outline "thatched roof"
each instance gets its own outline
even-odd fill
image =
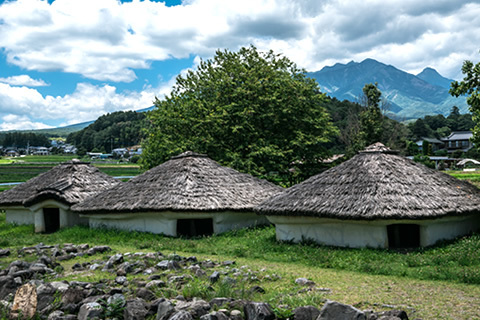
[[[70,205],[77,203],[88,197],[117,185],[119,181],[110,176],[101,172],[96,168],[84,162],[75,159],[73,160],[56,166],[50,170],[11,189],[0,193],[0,206],[16,206],[21,205],[30,206],[43,200],[52,199]]]
[[[186,152],[138,176],[123,184],[95,196],[72,208],[75,212],[84,213],[103,213],[159,211],[224,211],[228,210],[241,211],[250,210],[269,197],[281,191],[281,188],[271,183],[220,165],[206,156],[190,152]]]
[[[475,186],[438,171],[426,167],[396,154],[382,144],[378,143],[369,147],[349,160],[288,189],[264,202],[255,209],[257,213],[267,215],[308,216],[342,219],[370,220],[381,219],[425,219],[451,215],[461,215],[480,212],[480,191]]]

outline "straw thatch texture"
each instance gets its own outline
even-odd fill
[[[125,183],[91,198],[73,207],[74,211],[81,213],[106,213],[160,211],[214,211],[227,210],[240,211],[251,210],[257,205],[269,197],[281,191],[281,188],[271,183],[220,165],[206,156],[190,152],[186,152],[136,177]]]
[[[450,215],[461,215],[479,212],[480,208],[480,192],[475,186],[397,155],[381,144],[375,144],[342,164],[310,178],[302,183],[294,186],[279,194],[269,199],[256,208],[257,213],[267,215],[308,216],[341,219],[369,220],[382,219],[417,219],[434,218]]]
[[[71,205],[79,202],[90,196],[117,185],[119,181],[110,176],[101,172],[96,168],[87,163],[77,160],[74,160],[61,164],[44,173],[0,194],[0,206],[11,206],[22,205],[29,206],[44,200],[51,199]]]

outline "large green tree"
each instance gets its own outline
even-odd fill
[[[150,168],[163,162],[173,155],[189,150],[204,153],[223,164],[244,172],[266,177],[280,176],[285,182],[293,174],[309,175],[319,171],[319,161],[328,155],[324,146],[337,132],[323,106],[327,99],[320,91],[316,81],[306,77],[304,72],[288,59],[271,51],[267,52],[259,52],[254,46],[245,48],[241,48],[238,52],[218,51],[212,59],[201,61],[197,69],[177,78],[172,93],[163,100],[156,99],[154,103],[156,108],[148,114],[150,125],[142,156],[143,167]]]
[[[468,95],[467,99],[467,103],[469,106],[472,114],[472,118],[475,124],[473,131],[473,140],[476,145],[480,145],[480,62],[475,64],[468,60],[463,62],[462,71],[464,75],[464,79],[460,82],[456,81],[452,82],[451,87],[449,92],[453,95],[457,97],[461,95]]]

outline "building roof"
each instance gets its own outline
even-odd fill
[[[447,137],[442,140],[447,141],[465,140],[469,140],[473,135],[474,134],[470,131],[454,131]]]
[[[312,177],[267,200],[256,208],[257,213],[266,215],[309,216],[340,219],[365,220],[388,219],[422,219],[435,218],[450,215],[461,215],[480,212],[480,190],[468,183],[441,172],[426,167],[394,153],[383,145],[378,143],[369,147],[349,160],[337,166]]]
[[[73,207],[74,211],[81,213],[117,213],[159,211],[243,211],[250,210],[269,197],[281,191],[282,188],[271,183],[220,165],[205,155],[198,154],[191,152],[186,152],[116,187],[101,193]]]
[[[15,206],[22,205],[29,206],[47,199],[53,199],[71,205],[79,202],[99,192],[117,185],[119,181],[110,176],[101,172],[96,168],[87,163],[75,159],[61,164],[42,174],[23,183],[18,185],[11,189],[0,193],[0,206]]]
[[[423,141],[426,141],[432,144],[444,144],[444,142],[439,140],[440,139],[425,137],[423,137],[415,143],[418,145],[422,145]]]

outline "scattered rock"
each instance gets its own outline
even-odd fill
[[[99,303],[95,302],[91,302],[82,305],[78,314],[78,320],[84,320],[91,319],[96,317],[100,318],[102,311],[102,307]]]
[[[134,298],[136,299],[128,300],[127,302],[124,311],[124,319],[127,320],[144,320],[148,312],[148,308],[147,304],[143,299],[139,298]]]
[[[351,306],[343,304],[333,301],[327,301],[322,308],[318,317],[317,320],[366,320],[365,314],[361,311]]]
[[[294,312],[294,320],[316,320],[320,314],[320,310],[312,306],[305,306],[303,307],[299,307],[295,309],[294,308],[293,314]]]
[[[29,319],[33,318],[37,310],[37,294],[36,287],[31,284],[25,284],[19,288],[16,292],[13,304],[10,315],[11,318],[16,319],[18,318],[23,319]]]
[[[244,311],[246,319],[247,320],[271,320],[275,319],[275,315],[272,309],[269,304],[265,303],[257,302],[250,302],[244,305]]]

